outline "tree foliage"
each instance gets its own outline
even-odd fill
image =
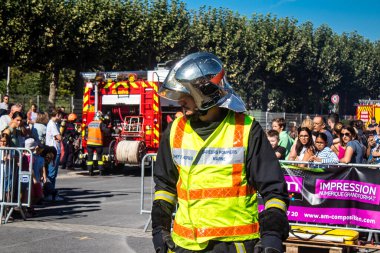
[[[145,70],[152,69],[159,63],[176,60],[189,53],[200,51],[209,51],[219,56],[225,64],[229,79],[235,89],[243,98],[250,109],[294,112],[317,113],[326,113],[330,96],[335,93],[341,96],[341,107],[344,113],[353,113],[353,104],[360,98],[370,98],[377,99],[380,79],[380,41],[372,42],[356,33],[346,33],[339,35],[326,25],[315,27],[309,22],[300,24],[294,18],[277,18],[276,16],[255,14],[250,17],[246,17],[223,8],[202,7],[197,10],[189,10],[181,0],[33,0],[28,1],[14,0],[0,0],[0,91],[5,92],[5,79],[7,65],[12,67],[12,92],[25,93],[31,92],[49,94],[51,103],[55,102],[57,94],[75,94],[78,98],[82,96],[82,85],[79,79],[80,71],[117,70]]]

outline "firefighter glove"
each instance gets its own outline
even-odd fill
[[[169,232],[161,229],[157,231],[153,231],[153,242],[155,250],[156,253],[167,253],[168,251],[168,249],[173,250],[174,250],[175,246],[175,244],[173,241]]]
[[[278,251],[280,250],[270,247],[266,247],[264,248],[260,240],[255,246],[254,249],[254,253],[279,253],[283,252],[282,250]]]
[[[261,239],[267,235],[270,236],[276,236],[283,241],[284,241],[288,238],[290,229],[288,219],[286,214],[283,210],[273,207],[272,208],[266,209],[260,213],[259,214],[259,221]]]

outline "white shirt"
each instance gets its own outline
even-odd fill
[[[59,129],[58,128],[56,124],[53,120],[50,120],[47,125],[46,132],[46,145],[55,147],[57,151],[57,155],[61,153],[61,146],[59,141],[55,139],[55,136],[60,135]]]
[[[3,109],[8,110],[8,108],[9,104],[2,102],[0,104],[0,109]]]
[[[300,161],[302,161],[305,154],[307,150],[307,148],[305,147],[303,147],[300,153],[300,155],[299,155],[297,160]]]
[[[0,117],[0,131],[2,131],[8,126],[11,121],[11,119],[9,115],[4,115]]]

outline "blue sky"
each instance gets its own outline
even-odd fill
[[[333,29],[336,33],[341,34],[345,32],[349,33],[355,31],[359,34],[373,41],[380,40],[380,0],[206,0],[183,0],[187,5],[188,9],[197,9],[202,6],[222,7],[227,8],[246,16],[250,17],[253,13],[266,14],[270,13],[279,17],[292,17],[296,19],[301,23],[311,21],[315,27],[326,24]]]

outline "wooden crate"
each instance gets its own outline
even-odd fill
[[[351,252],[346,250],[349,249],[344,245],[341,246],[329,245],[314,244],[314,243],[310,241],[309,243],[289,242],[284,243],[286,247],[286,253],[324,253],[322,252],[331,253],[336,253]]]
[[[348,244],[332,242],[328,241],[310,240],[307,241],[294,238],[289,238],[284,244],[286,248],[286,253],[348,253],[359,252],[359,250],[369,250],[372,252],[380,253],[380,245],[375,245],[371,244],[363,245]]]

